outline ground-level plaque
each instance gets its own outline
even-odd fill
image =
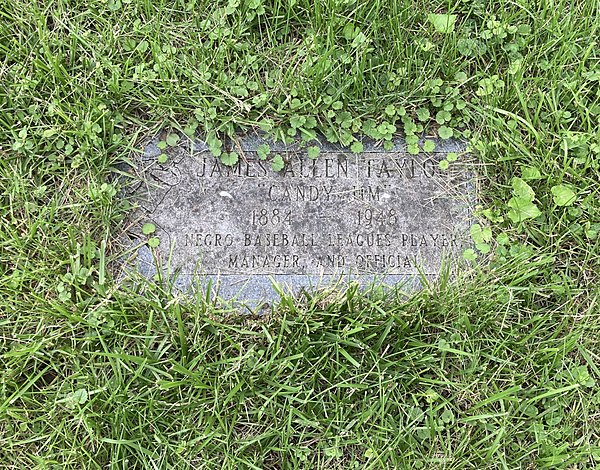
[[[251,305],[276,298],[273,282],[293,291],[314,287],[342,278],[366,283],[375,279],[388,283],[412,283],[422,274],[433,277],[438,273],[443,260],[455,256],[465,248],[474,198],[474,186],[469,172],[458,162],[445,171],[440,169],[439,161],[451,153],[465,150],[458,142],[439,142],[435,153],[409,155],[403,141],[397,141],[392,150],[384,150],[369,142],[365,142],[365,151],[358,155],[330,144],[321,144],[319,158],[309,159],[306,150],[298,146],[270,143],[271,154],[265,161],[260,158],[256,148],[263,143],[258,136],[240,138],[233,148],[240,158],[236,166],[228,168],[214,158],[202,141],[188,141],[160,152],[154,140],[145,146],[144,155],[134,158],[134,170],[139,178],[129,193],[137,208],[129,219],[128,231],[138,269],[147,276],[154,276],[158,269],[175,278],[175,284],[181,288],[211,286],[221,297],[246,301]],[[280,154],[286,164],[280,172],[273,171],[269,159],[276,154]]]

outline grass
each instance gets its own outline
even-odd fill
[[[12,468],[594,468],[600,461],[600,351],[599,339],[600,206],[600,60],[598,44],[600,5],[597,0],[435,1],[270,0],[234,1],[14,1],[0,5],[0,466]],[[408,299],[374,290],[362,293],[352,286],[302,299],[284,298],[274,313],[260,318],[240,317],[202,301],[189,301],[166,288],[139,281],[121,286],[106,269],[126,209],[110,179],[111,171],[132,152],[142,136],[159,132],[202,132],[216,145],[225,136],[257,126],[282,138],[301,137],[309,141],[316,131],[349,146],[361,134],[388,141],[393,135],[452,135],[468,139],[482,174],[480,223],[492,231],[469,256],[485,260],[455,280],[432,285]],[[453,31],[439,32],[427,16],[432,13],[457,15]],[[566,189],[575,193],[574,200],[557,198]]]

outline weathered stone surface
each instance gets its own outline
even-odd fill
[[[255,149],[262,141],[257,136],[244,138],[234,146],[240,157],[238,165],[232,168],[224,166],[211,155],[203,142],[187,142],[166,150],[168,161],[159,164],[157,156],[161,153],[152,142],[146,146],[144,155],[137,158],[134,169],[141,178],[129,191],[138,208],[130,218],[129,235],[136,248],[136,265],[147,277],[156,274],[157,261],[165,272],[177,273],[176,285],[187,289],[195,278],[204,287],[210,282],[220,296],[247,301],[252,305],[277,298],[272,286],[272,280],[294,290],[342,278],[367,282],[377,278],[387,283],[414,283],[419,271],[433,277],[438,273],[443,259],[460,253],[466,245],[471,209],[474,202],[474,186],[467,171],[458,163],[443,172],[437,163],[450,152],[465,150],[457,142],[439,142],[435,153],[413,156],[408,154],[402,141],[396,142],[393,150],[385,151],[367,142],[364,153],[357,155],[330,144],[322,144],[319,159],[310,160],[305,149],[271,143],[272,154],[279,153],[287,163],[281,173],[272,171],[270,163],[259,159]],[[151,248],[144,242],[149,238],[140,231],[144,223],[155,223],[159,247]]]

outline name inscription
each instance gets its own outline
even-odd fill
[[[273,172],[268,161],[260,159],[250,148],[240,154],[240,162],[234,167],[226,167],[208,153],[181,146],[168,150],[166,163],[152,162],[146,169],[147,183],[134,192],[141,209],[140,222],[153,222],[161,244],[155,249],[159,256],[169,260],[171,268],[186,274],[231,275],[352,275],[375,274],[410,275],[436,273],[445,257],[454,255],[465,248],[469,209],[464,197],[467,178],[462,170],[447,171],[438,169],[444,153],[414,156],[401,152],[370,152],[360,155],[342,151],[323,149],[319,158],[311,161],[304,152],[280,152],[287,163],[281,172]]]

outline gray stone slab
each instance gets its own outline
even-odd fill
[[[333,282],[354,280],[364,284],[374,281],[418,287],[420,274],[434,279],[445,259],[451,260],[469,244],[468,230],[476,197],[472,174],[460,161],[447,170],[440,170],[438,163],[450,152],[464,152],[464,145],[456,141],[438,141],[434,154],[409,155],[402,140],[395,140],[393,150],[383,150],[373,142],[365,141],[365,152],[357,155],[336,145],[322,143],[319,159],[311,160],[302,146],[269,142],[273,154],[280,153],[287,164],[281,172],[273,172],[269,162],[260,160],[256,152],[257,146],[264,142],[260,136],[251,134],[230,145],[240,156],[239,164],[232,168],[224,166],[212,156],[203,141],[187,141],[165,150],[168,162],[158,163],[157,139],[146,144],[143,155],[134,158],[131,170],[137,175],[127,193],[137,208],[130,214],[127,232],[133,255],[126,263],[151,279],[160,270],[182,289],[210,287],[215,295],[254,306],[279,299],[274,283],[288,291],[316,288]],[[144,223],[155,223],[159,246],[151,249],[141,229]]]

